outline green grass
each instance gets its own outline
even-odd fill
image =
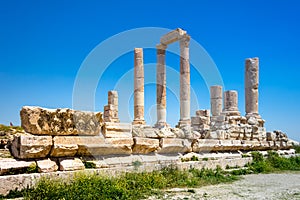
[[[23,128],[19,126],[8,126],[1,124],[0,125],[0,131],[8,132],[12,130],[13,129],[17,130],[18,131],[23,131]]]
[[[101,199],[105,200],[112,199],[131,199],[133,200],[146,198],[151,195],[158,194],[162,194],[162,189],[178,187],[189,187],[187,188],[200,187],[206,185],[231,182],[239,179],[239,175],[243,175],[253,173],[266,173],[290,170],[300,170],[300,157],[295,157],[285,158],[280,156],[275,152],[269,150],[267,158],[263,156],[260,152],[252,152],[253,162],[246,165],[246,168],[234,170],[229,172],[222,170],[219,166],[216,170],[202,169],[203,170],[193,169],[181,171],[173,167],[163,169],[159,171],[135,173],[131,172],[128,172],[116,177],[101,176],[96,174],[92,175],[77,174],[74,178],[69,180],[57,179],[52,179],[42,178],[34,188],[24,190],[20,192],[12,191],[8,197],[24,197],[24,199]]]
[[[295,145],[294,144],[293,149],[295,149],[296,153],[300,153],[300,145]]]
[[[26,199],[37,199],[35,200],[44,199],[100,199],[104,200],[113,199],[132,199],[132,200],[144,198],[150,195],[156,194],[160,194],[162,189],[177,187],[197,187],[205,185],[215,184],[227,182],[231,182],[238,179],[236,176],[225,174],[219,167],[215,170],[209,170],[205,169],[201,170],[194,169],[183,171],[181,171],[175,168],[166,168],[159,171],[136,173],[124,173],[123,175],[116,177],[108,177],[97,175],[89,175],[79,174],[73,179],[68,181],[60,179],[51,179],[43,178],[39,181],[34,189],[27,189],[20,192],[13,191],[8,197],[18,197],[22,196]]]

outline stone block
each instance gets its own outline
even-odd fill
[[[144,126],[136,125],[138,126],[133,126],[132,129],[132,136],[135,137],[154,138],[159,138],[159,129],[153,128],[149,126]]]
[[[210,110],[197,110],[196,112],[196,116],[210,117]]]
[[[103,129],[102,134],[107,138],[132,138],[132,125],[128,123],[115,123],[105,122],[102,131]]]
[[[26,132],[36,135],[99,135],[103,120],[101,112],[89,112],[77,111],[70,109],[49,109],[37,107],[28,106],[24,106],[20,112],[21,121],[21,125]]]
[[[3,175],[11,173],[16,173],[24,171],[30,167],[37,164],[33,161],[18,161],[14,159],[10,158],[0,159],[0,175]]]
[[[60,170],[63,171],[67,171],[84,170],[85,168],[83,162],[78,158],[60,158],[59,160]]]
[[[219,140],[211,139],[197,139],[199,140],[195,140],[192,145],[193,152],[197,153],[202,152],[210,152],[218,150],[220,146],[220,142]]]
[[[20,135],[15,135],[11,145],[11,150],[12,154],[15,158],[24,159],[38,158],[42,158],[46,157],[49,153],[51,149],[52,143],[52,137],[50,136],[36,136],[28,134],[24,135]]]
[[[53,157],[70,157],[75,156],[78,150],[78,144],[77,146],[78,140],[83,136],[55,136],[53,139],[53,146],[51,150],[50,156]]]
[[[56,162],[53,161],[49,159],[44,159],[46,160],[40,160],[36,161],[38,169],[39,172],[42,173],[50,172],[54,172],[58,170],[58,166],[57,166]]]
[[[142,154],[147,154],[151,152],[157,151],[159,148],[159,139],[155,139],[145,138],[135,137],[134,140],[133,153]]]
[[[180,153],[184,153],[191,152],[192,150],[191,146],[191,142],[190,141],[186,139],[172,138],[161,138],[160,141],[160,148],[162,149],[158,150],[159,155],[160,154],[165,154]]]

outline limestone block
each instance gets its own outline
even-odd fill
[[[196,116],[210,117],[210,110],[197,110],[196,112]]]
[[[50,156],[53,157],[70,157],[75,156],[78,150],[78,144],[77,146],[78,140],[82,137],[80,136],[55,136],[53,139],[53,146],[51,150]]]
[[[58,166],[57,166],[56,162],[53,161],[49,159],[44,159],[46,160],[39,160],[35,163],[37,163],[38,170],[40,173],[49,172],[54,172],[58,170]]]
[[[0,175],[3,175],[15,172],[24,171],[31,166],[35,165],[36,163],[33,161],[18,161],[14,159],[10,158],[0,159]]]
[[[110,154],[131,154],[132,152],[132,147],[134,144],[133,138],[106,138],[106,140],[105,141],[112,145],[113,149],[112,149]]]
[[[49,109],[38,107],[28,106],[24,106],[20,112],[21,121],[21,125],[26,132],[37,135],[99,135],[101,127],[103,121],[101,112],[89,112],[77,111],[70,109]]]
[[[241,140],[231,140],[232,144],[232,150],[241,150],[242,149],[242,145]]]
[[[219,151],[230,151],[235,150],[233,147],[232,140],[220,140],[220,146],[218,150]]]
[[[195,153],[202,152],[209,152],[214,151],[218,148],[220,147],[220,142],[219,140],[209,139],[197,139],[199,140],[195,140],[192,145],[193,152],[197,152]]]
[[[159,150],[158,151],[159,154],[163,154],[180,153],[184,153],[191,152],[192,148],[191,147],[191,143],[190,141],[186,139],[172,138],[161,138],[160,141],[160,145],[161,149]]]
[[[148,153],[156,151],[158,148],[159,150],[159,139],[155,139],[145,138],[135,137],[134,140],[133,153],[142,154],[148,154]]]
[[[59,159],[60,169],[62,171],[67,171],[84,170],[85,168],[83,162],[78,158],[61,158]]]
[[[51,149],[52,143],[52,137],[50,136],[36,136],[28,134],[23,134],[21,135],[15,135],[11,145],[11,150],[12,154],[15,158],[24,159],[38,158],[42,158],[46,157],[49,153]]]
[[[88,156],[109,155],[128,155],[132,153],[132,147],[134,143],[132,138],[108,138],[104,139],[99,137],[100,138],[92,138],[94,139],[87,138],[83,138],[79,141],[78,146],[79,147],[77,155],[80,156]]]
[[[166,34],[161,37],[160,42],[162,44],[167,45],[174,42],[178,40],[185,35],[186,35],[186,31],[183,30],[179,28],[177,28],[177,29],[170,32]]]
[[[197,116],[195,117],[191,117],[191,121],[192,125],[197,125],[208,124],[210,123],[210,119],[209,117]]]
[[[171,132],[173,132],[175,134],[176,138],[185,138],[185,135],[183,130],[178,128],[170,128]]]
[[[224,115],[221,115],[217,116],[212,116],[211,119],[212,122],[224,122],[226,118],[226,116]]]
[[[128,123],[115,123],[105,122],[102,131],[103,129],[102,134],[107,138],[132,138],[132,125]]]
[[[132,128],[132,136],[135,137],[153,138],[159,138],[159,129],[155,128],[153,128],[149,126],[134,125]]]
[[[171,130],[170,128],[164,127],[160,129],[159,128],[158,137],[161,138],[175,138],[176,136]]]

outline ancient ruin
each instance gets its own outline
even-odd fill
[[[20,110],[21,124],[26,133],[16,135],[11,143],[10,148],[12,155],[17,159],[23,160],[26,166],[32,162],[36,162],[40,172],[46,172],[85,169],[81,158],[96,164],[97,168],[130,165],[137,160],[152,166],[160,165],[173,163],[182,164],[180,158],[184,158],[185,154],[190,153],[199,157],[207,153],[214,156],[223,155],[227,158],[241,159],[237,162],[224,162],[228,165],[243,165],[250,160],[241,156],[248,151],[259,150],[291,150],[291,144],[285,134],[279,131],[267,132],[264,126],[265,121],[261,117],[258,111],[259,58],[248,58],[245,62],[245,104],[246,112],[245,116],[241,115],[238,104],[238,92],[233,90],[225,91],[218,85],[210,87],[210,110],[194,110],[195,116],[190,115],[190,79],[189,46],[190,37],[183,29],[177,29],[161,37],[160,42],[157,46],[157,72],[156,76],[157,122],[153,127],[146,124],[144,117],[144,77],[143,48],[134,48],[134,118],[132,123],[121,123],[118,116],[118,91],[108,91],[108,103],[104,108],[103,112],[86,112],[69,109],[48,109],[39,107],[25,106]],[[178,40],[180,44],[180,118],[177,127],[171,127],[166,120],[166,63],[165,58],[167,46]],[[0,174],[6,174],[5,170],[2,166]],[[206,166],[202,163],[196,164],[200,167]],[[225,168],[224,163],[217,163]]]

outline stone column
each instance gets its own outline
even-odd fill
[[[118,95],[117,91],[109,91],[108,94],[108,105],[105,105],[104,108],[104,121],[107,122],[113,122],[117,123],[119,122],[118,113]]]
[[[240,113],[238,109],[238,95],[237,91],[231,90],[229,91],[225,91],[224,94],[224,107],[223,112],[225,115],[236,116],[236,115],[240,115]]]
[[[223,95],[222,86],[211,86],[210,89],[210,96],[211,108],[212,116],[219,116],[221,114],[223,105]]]
[[[245,96],[246,116],[255,116],[259,117],[258,108],[258,100],[259,92],[258,94],[259,76],[259,60],[256,56],[256,58],[249,58],[245,60]]]
[[[156,95],[157,101],[157,121],[156,126],[159,127],[163,127],[167,125],[166,120],[166,75],[165,56],[165,51],[167,47],[166,45],[160,44],[158,45],[157,46],[157,63],[156,82],[157,97]]]
[[[189,124],[191,123],[190,114],[190,73],[189,52],[189,48],[190,36],[186,35],[185,36],[181,38],[179,42],[180,42],[180,117],[179,126]]]
[[[133,124],[145,124],[144,115],[144,74],[143,55],[143,49],[141,48],[135,48],[134,51],[134,119]]]

